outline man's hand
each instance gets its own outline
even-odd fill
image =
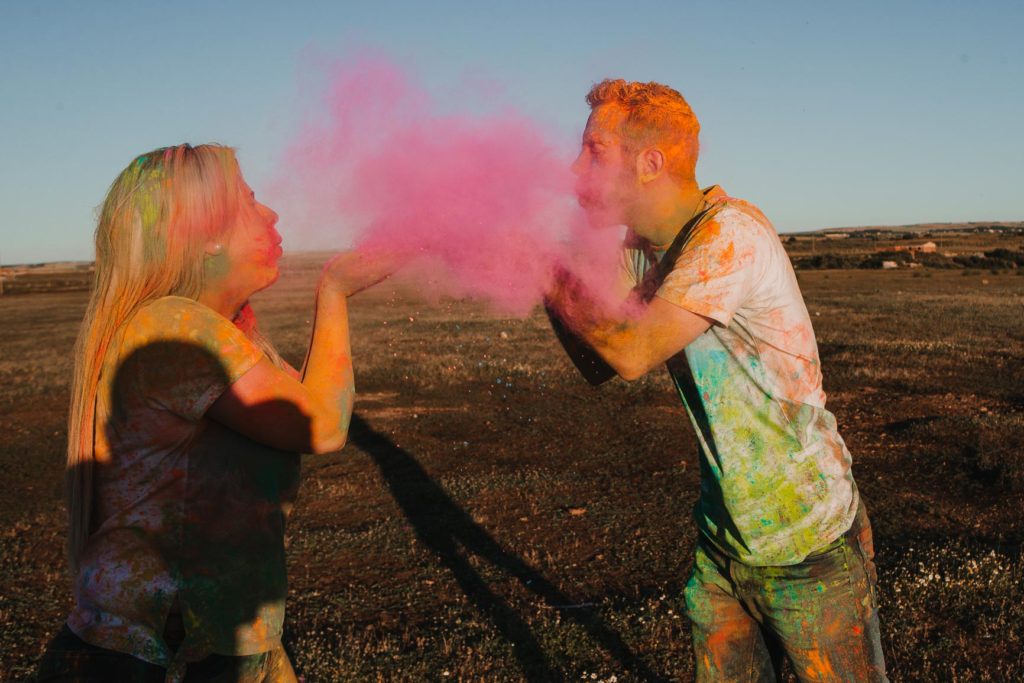
[[[583,284],[569,272],[562,269],[557,271],[545,303],[569,329],[592,349],[622,378],[631,381],[637,379],[678,353],[712,325],[711,320],[654,296],[647,304],[635,297],[613,310],[605,310],[586,290]]]

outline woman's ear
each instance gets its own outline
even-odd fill
[[[205,254],[211,257],[220,255],[223,251],[223,244],[218,241],[208,241],[205,246]]]

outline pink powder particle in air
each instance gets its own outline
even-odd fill
[[[612,288],[620,231],[591,231],[572,195],[574,179],[569,169],[570,157],[560,152],[536,123],[512,111],[484,115],[440,114],[425,89],[416,86],[404,72],[385,61],[366,59],[335,67],[331,76],[325,117],[303,130],[288,152],[289,185],[298,192],[311,215],[339,217],[354,233],[356,247],[362,249],[390,248],[425,254],[440,262],[459,293],[487,300],[503,312],[525,316],[540,302],[555,263],[576,262],[575,268],[598,291]]]

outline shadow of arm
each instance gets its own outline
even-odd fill
[[[601,385],[616,376],[616,372],[609,364],[605,362],[597,352],[564,324],[556,311],[550,306],[546,304],[545,311],[557,338],[570,359],[587,382],[595,386]]]

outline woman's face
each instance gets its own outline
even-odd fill
[[[279,216],[273,210],[256,200],[253,190],[240,177],[239,182],[239,208],[234,225],[230,227],[221,242],[222,248],[220,253],[214,256],[215,264],[211,264],[210,284],[219,279],[220,285],[242,301],[246,300],[254,293],[267,287],[276,281],[279,275],[277,262],[282,253],[281,237],[275,228]]]

